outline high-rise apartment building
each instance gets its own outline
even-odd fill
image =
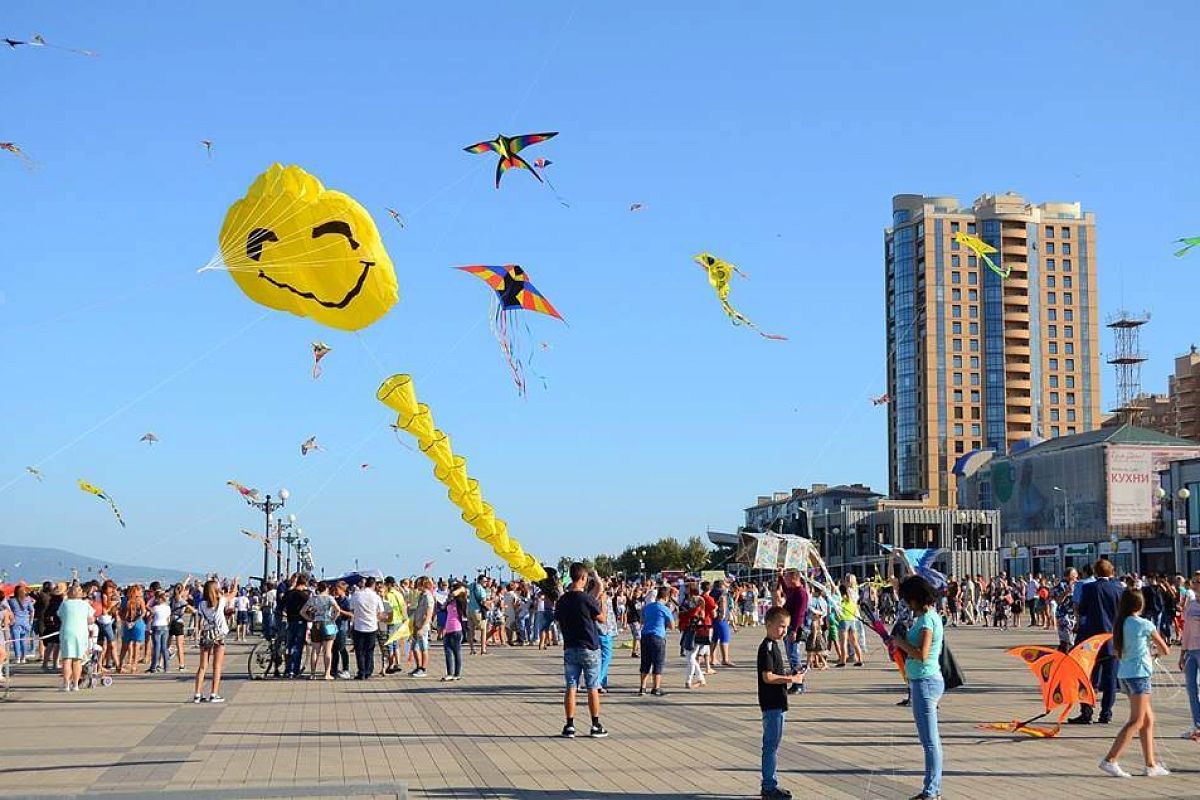
[[[1175,436],[1200,442],[1200,350],[1193,344],[1188,353],[1175,358],[1174,374],[1168,376],[1168,392],[1165,396],[1160,394],[1139,394],[1131,404],[1136,410],[1133,415],[1136,424]],[[1119,414],[1104,424],[1119,424],[1123,420]]]
[[[970,207],[963,208],[955,198],[904,194],[893,196],[893,225],[885,230],[886,333],[889,406],[889,487],[892,498],[925,499],[932,505],[955,505],[954,467],[956,460],[974,450],[992,448],[1002,452],[1024,440],[1080,433],[1100,426],[1100,385],[1094,216],[1075,203],[1030,204],[1018,194],[983,195]],[[953,237],[959,231],[979,238],[999,251],[989,256],[1002,276]]]

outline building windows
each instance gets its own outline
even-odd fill
[[[1069,408],[1067,411],[1067,421],[1072,422],[1076,421],[1076,410],[1073,408]]]
[[[964,442],[960,440],[955,442],[955,454],[963,454],[965,450]]]
[[[974,436],[981,436],[982,434],[981,425],[977,423],[971,425],[971,434]]]
[[[1060,414],[1059,409],[1055,408],[1050,410],[1050,419],[1052,422],[1056,422],[1060,421]]]
[[[973,369],[980,369],[980,358],[977,356],[970,356],[970,367]]]
[[[958,369],[962,369],[963,359],[961,355],[956,355],[952,357],[952,368]]]
[[[956,407],[952,410],[954,411],[953,416],[956,419],[962,419],[964,415],[962,407]],[[959,391],[958,394],[962,394]]]
[[[1059,384],[1059,378],[1056,374],[1049,377],[1049,386],[1053,388],[1058,388]]]
[[[1070,355],[1074,355],[1074,343],[1067,341],[1064,346],[1064,350],[1065,354]]]
[[[967,274],[968,279],[967,281],[969,285],[977,285],[978,281],[978,277],[977,273],[972,272]]]
[[[970,322],[968,326],[968,330],[971,335],[978,335],[979,331],[979,324],[976,322]]]
[[[1063,259],[1063,271],[1068,272],[1072,271],[1072,263],[1071,259]]]
[[[1046,281],[1045,285],[1049,288],[1056,288],[1056,278],[1052,275],[1047,275],[1045,281]]]
[[[970,394],[972,404],[979,404],[981,401],[981,397],[980,392],[976,390],[972,390]]]
[[[1045,259],[1046,271],[1054,271],[1056,268],[1056,261],[1052,258]]]
[[[1052,292],[1047,292],[1047,302],[1052,304],[1057,303],[1057,297],[1056,292],[1050,291]]]
[[[961,284],[961,272],[951,272],[951,284]]]
[[[1061,238],[1065,239],[1069,239],[1071,236],[1071,228],[1064,225],[1061,229]]]
[[[1058,336],[1057,325],[1053,324],[1047,325],[1048,337],[1054,338]]]
[[[976,305],[970,305],[968,311],[969,309],[969,317],[972,319],[979,319],[979,307]]]
[[[962,404],[963,400],[963,390],[953,390],[953,402]]]
[[[1075,377],[1072,375],[1068,375],[1066,378],[1066,388],[1075,388]]]
[[[968,267],[973,267],[971,268],[977,267],[978,261],[977,257],[972,255],[968,255],[967,263]]]
[[[959,255],[951,255],[951,266],[956,268],[961,266],[961,260]]]
[[[968,301],[978,301],[978,294],[977,290],[973,289],[968,289]]]
[[[963,348],[963,344],[962,339],[952,339],[952,345],[953,351],[957,352],[961,352]]]
[[[956,251],[960,250],[961,246],[958,240],[954,239],[951,239],[950,246],[952,250]]]
[[[1049,393],[1050,403],[1053,404],[1059,404],[1059,393],[1056,391],[1052,391]]]
[[[1052,308],[1047,310],[1047,319],[1054,322],[1057,318],[1057,310]]]
[[[979,339],[971,339],[969,343],[969,350],[972,352],[979,352],[980,348]]]
[[[956,288],[952,289],[951,296],[952,301],[961,301],[961,290]]]
[[[1064,304],[1069,305],[1073,304],[1073,293],[1069,292],[1064,292],[1063,296],[1063,300]]]
[[[1070,435],[1074,435],[1078,432],[1077,431],[1076,427],[1072,426],[1068,426],[1067,430],[1067,434]]]
[[[962,309],[960,305],[952,306],[952,318],[961,318],[962,314]]]
[[[1065,359],[1065,368],[1067,372],[1074,371],[1075,367],[1075,362],[1073,358]]]
[[[967,222],[967,232],[970,234],[977,234],[977,227],[975,222]]]
[[[1049,358],[1048,363],[1049,369],[1056,372],[1059,368],[1059,362],[1057,358]]]
[[[1072,392],[1066,392],[1066,401],[1069,406],[1075,404],[1076,400],[1075,401],[1076,395]]]
[[[1055,243],[1050,241],[1044,243],[1045,253],[1051,255],[1055,254]]]
[[[1046,225],[1044,232],[1044,237],[1048,239],[1054,237],[1055,230],[1053,225]]]
[[[1073,288],[1072,276],[1064,276],[1063,283],[1063,288]]]
[[[1048,352],[1052,354],[1058,354],[1058,346],[1057,342],[1052,341],[1048,343]]]
[[[953,434],[958,437],[964,436],[964,424],[955,424],[953,427]]]
[[[971,385],[975,386],[979,386],[981,382],[980,379],[980,375],[977,373],[970,373],[970,381]]]
[[[953,373],[953,385],[963,385],[963,375],[961,372]]]
[[[952,322],[952,334],[962,334],[962,322]]]
[[[1068,322],[1073,321],[1073,309],[1064,309],[1064,320]]]
[[[1051,426],[1051,437],[1058,437],[1061,435],[1059,426]]]
[[[1071,255],[1072,253],[1071,248],[1071,244],[1068,242],[1064,242],[1062,245],[1062,255]]]

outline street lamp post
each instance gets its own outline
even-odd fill
[[[1069,507],[1067,501],[1067,495],[1065,490],[1057,486],[1052,486],[1053,490],[1062,494],[1063,510],[1063,526],[1064,530],[1070,530]]]
[[[286,488],[281,488],[278,493],[278,502],[273,501],[272,497],[269,493],[263,501],[255,500],[250,497],[246,497],[247,504],[263,512],[265,519],[264,536],[263,567],[261,579],[261,590],[265,593],[267,586],[267,575],[269,568],[269,557],[271,533],[271,515],[285,505],[290,494]]]

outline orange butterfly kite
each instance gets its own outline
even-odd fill
[[[1057,736],[1074,703],[1095,705],[1096,699],[1090,676],[1100,650],[1112,636],[1106,633],[1093,636],[1078,644],[1068,653],[1045,646],[1030,645],[1011,648],[1006,652],[1023,660],[1040,682],[1045,711],[1023,722],[985,724],[981,728],[1016,732],[1039,738],[1049,738]],[[1054,727],[1031,725],[1037,720],[1050,714],[1059,706],[1063,707]]]

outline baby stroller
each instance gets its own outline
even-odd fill
[[[99,685],[107,688],[112,685],[113,679],[102,666],[100,658],[103,648],[97,644],[93,644],[89,649],[89,658],[84,662],[80,684],[89,689],[92,689]]]

